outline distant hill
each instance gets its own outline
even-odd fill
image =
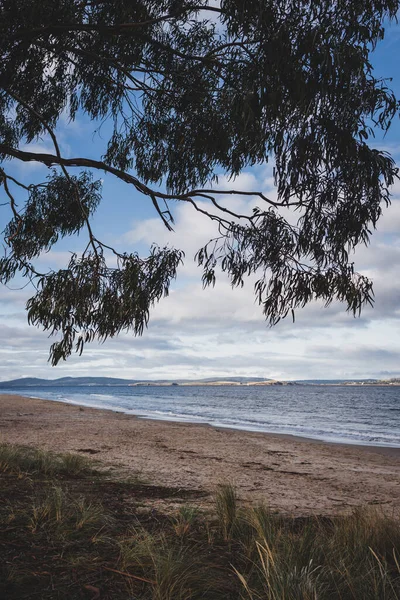
[[[400,385],[400,378],[395,378],[388,380],[366,379],[355,380],[335,379],[321,379],[286,381],[278,381],[271,379],[256,377],[224,377],[220,377],[197,379],[170,379],[148,380],[129,379],[106,377],[65,377],[52,380],[29,377],[0,382],[0,389],[12,389],[38,387],[97,386],[169,386],[176,385],[187,386],[248,385],[327,385]]]
[[[353,380],[339,379],[324,379],[300,380],[296,380],[295,383],[309,385],[309,384],[320,385],[348,384],[355,383],[357,380],[357,383],[373,383],[377,382],[377,379],[367,379]]]
[[[208,378],[196,380],[183,379],[169,380],[139,380],[103,377],[65,377],[52,380],[27,377],[23,378],[0,382],[0,389],[20,388],[31,387],[45,387],[86,386],[91,386],[95,385],[106,386],[150,385],[162,385],[183,384],[204,385],[221,382],[243,384],[252,382],[259,383],[271,381],[270,379],[243,377],[230,377]]]

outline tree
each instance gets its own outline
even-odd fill
[[[29,322],[62,337],[50,347],[53,365],[93,339],[103,340],[126,329],[140,335],[148,322],[150,307],[166,293],[183,257],[179,249],[153,247],[148,259],[107,248],[117,256],[118,266],[111,268],[105,262],[105,246],[92,229],[92,217],[101,199],[101,175],[103,171],[131,185],[150,201],[167,228],[173,228],[173,202],[188,203],[217,222],[219,235],[196,254],[205,286],[214,284],[218,269],[227,273],[233,286],[243,285],[246,275],[257,274],[255,293],[271,325],[313,299],[344,301],[351,312],[358,313],[365,302],[373,303],[372,282],[356,272],[348,254],[360,243],[366,244],[384,205],[390,202],[389,189],[398,173],[391,156],[368,145],[376,130],[387,130],[399,106],[386,81],[375,78],[369,57],[377,42],[383,38],[385,21],[394,19],[400,4],[399,0],[336,0],[221,0],[220,4],[205,0],[0,0],[0,155],[2,192],[12,213],[4,234],[5,253],[0,262],[0,281],[5,284],[18,274],[31,279],[37,290],[27,305]],[[254,191],[259,207],[249,214],[241,215],[220,203],[221,193],[212,185],[219,171],[233,178],[249,165],[262,164],[273,158],[277,200]],[[82,113],[96,124],[107,119],[112,130],[104,154],[96,158],[63,156],[57,137],[57,124],[65,112],[72,121]],[[39,273],[34,261],[62,237],[87,230],[89,244],[80,256],[74,254],[65,269]],[[36,161],[50,168],[45,183],[25,185],[10,174],[10,160]],[[50,136],[53,153],[37,153],[28,145],[42,135]],[[286,206],[298,211],[298,223],[290,224],[281,213]],[[23,209],[16,207],[15,190],[26,195]],[[243,194],[242,190],[232,189],[228,194]],[[203,200],[209,202],[210,210],[203,209]]]

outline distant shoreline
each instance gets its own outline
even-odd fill
[[[86,388],[95,386],[110,387],[234,387],[261,387],[294,386],[312,386],[335,387],[339,386],[352,387],[400,387],[400,379],[395,378],[391,380],[375,380],[371,379],[361,380],[283,380],[239,377],[217,378],[211,378],[196,380],[179,379],[173,380],[134,380],[103,377],[66,377],[53,380],[34,378],[25,378],[0,382],[0,392],[24,389],[51,387],[63,388],[72,386]]]
[[[400,387],[400,382],[387,383],[383,382],[370,382],[366,383],[362,382],[334,382],[330,383],[324,382],[280,381],[271,381],[262,382],[231,382],[227,381],[205,382],[152,382],[116,383],[70,383],[66,384],[48,383],[9,385],[0,381],[0,393],[7,393],[7,391],[26,389],[45,388],[67,388],[71,386],[76,387],[88,388],[93,387],[284,387],[288,386],[315,387]]]

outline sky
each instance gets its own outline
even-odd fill
[[[282,380],[387,378],[400,376],[400,182],[392,188],[392,205],[386,208],[368,247],[359,247],[354,258],[357,270],[374,279],[375,305],[364,309],[360,318],[347,314],[345,305],[334,303],[328,308],[314,302],[297,311],[295,323],[289,317],[272,328],[267,325],[259,305],[255,302],[252,281],[248,281],[244,288],[232,289],[226,278],[220,276],[214,289],[202,290],[201,269],[196,266],[194,255],[215,233],[214,224],[187,205],[175,205],[175,231],[167,232],[148,200],[129,187],[107,175],[104,179],[103,200],[93,222],[96,237],[122,251],[146,253],[153,242],[184,249],[186,258],[168,298],[163,299],[152,311],[148,329],[137,339],[130,333],[100,344],[87,345],[82,356],[74,355],[54,368],[48,363],[49,347],[53,340],[44,332],[27,324],[25,304],[34,291],[30,286],[21,288],[21,281],[0,287],[0,381],[21,377],[108,376],[135,379],[168,379],[231,376],[265,377]],[[93,134],[93,125],[81,116],[73,124],[62,118],[58,128],[58,137],[64,156],[97,155],[104,140]],[[392,77],[391,87],[400,98],[400,24],[388,27],[386,38],[371,56],[376,76]],[[267,165],[245,170],[234,183],[234,187],[245,191],[261,190],[272,198],[274,194],[272,167]],[[82,237],[66,239],[40,260],[42,267],[62,268],[67,262],[71,252],[83,250],[86,240]],[[400,122],[396,121],[383,140],[376,140],[376,146],[389,151],[400,165]],[[46,177],[46,168],[35,164],[19,164],[13,160],[12,171],[24,183]],[[249,208],[249,200],[226,197],[225,204],[236,210]],[[53,152],[50,141],[44,138],[35,142],[33,150]],[[0,207],[0,223],[3,228],[9,216],[5,207]],[[222,189],[232,188],[232,184],[221,174],[218,185]]]

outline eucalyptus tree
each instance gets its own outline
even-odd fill
[[[29,277],[36,289],[27,305],[29,322],[59,336],[49,351],[53,365],[93,339],[104,340],[126,329],[140,335],[148,322],[151,306],[167,293],[183,257],[181,250],[153,245],[148,258],[107,247],[93,230],[93,216],[102,199],[103,172],[124,182],[153,205],[166,228],[173,229],[175,203],[186,203],[216,222],[219,234],[196,254],[205,285],[212,285],[222,269],[235,287],[243,284],[246,276],[256,274],[255,292],[267,320],[273,324],[313,299],[344,301],[348,309],[356,314],[364,303],[373,301],[372,282],[355,271],[348,254],[360,243],[367,243],[398,172],[390,154],[371,147],[369,140],[379,130],[387,131],[398,110],[398,102],[384,80],[375,77],[369,55],[384,36],[385,24],[396,17],[399,0],[222,0],[218,3],[207,0],[0,0],[0,172],[3,201],[11,214],[4,232],[4,254],[0,261],[0,281],[6,283],[16,276]],[[273,161],[276,196],[270,198],[260,191],[223,190],[224,196],[247,195],[257,199],[257,207],[246,214],[238,214],[214,184],[218,172],[233,178],[248,167]],[[96,126],[107,120],[110,136],[100,156],[63,156],[58,137],[60,118],[83,117]],[[80,255],[74,254],[64,269],[41,273],[36,259],[61,238],[87,230],[88,245]],[[49,169],[46,181],[27,183],[15,178],[14,161],[41,163]],[[45,135],[53,145],[50,154],[36,151],[34,141]],[[116,254],[116,264],[106,264],[108,252]],[[298,215],[297,222],[286,218],[288,208]]]

